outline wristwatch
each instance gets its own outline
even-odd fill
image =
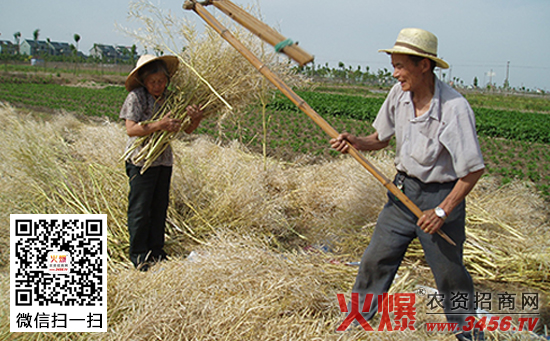
[[[442,208],[438,207],[436,207],[435,210],[434,209],[436,215],[440,218],[444,220],[447,218],[447,214],[446,213]]]

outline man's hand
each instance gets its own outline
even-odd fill
[[[348,153],[350,145],[357,149],[361,151],[378,150],[387,147],[389,143],[389,140],[384,142],[378,140],[378,135],[376,132],[372,134],[364,137],[358,137],[354,135],[347,133],[342,133],[336,138],[330,140],[331,147],[336,150],[342,153]]]
[[[434,209],[430,209],[423,212],[422,216],[417,222],[417,224],[425,233],[432,234],[436,233],[442,227],[444,223],[444,219],[437,216]]]
[[[356,137],[348,133],[341,133],[337,138],[333,139],[330,140],[331,147],[335,150],[345,154],[349,151],[349,147],[348,143],[353,144],[352,141],[353,141],[357,138]]]

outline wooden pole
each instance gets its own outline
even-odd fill
[[[338,137],[339,133],[331,126],[302,99],[251,52],[239,40],[199,3],[195,3],[192,7],[184,5],[184,9],[192,9],[209,25],[240,53],[261,73],[301,110],[307,115],[322,129],[332,138]],[[372,174],[414,214],[419,218],[423,215],[422,211],[402,192],[385,176],[377,169],[356,149],[349,143],[349,154],[353,157],[365,168]],[[437,232],[441,237],[454,246],[456,246],[453,240],[442,231],[438,230]]]
[[[300,65],[302,66],[313,61],[314,57],[302,49],[294,42],[288,41],[287,38],[269,26],[248,13],[240,7],[228,0],[212,0],[207,3],[213,5],[228,16],[237,22],[264,41],[275,47],[279,44],[287,45],[277,52],[283,52]]]

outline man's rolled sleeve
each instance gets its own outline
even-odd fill
[[[461,178],[471,173],[485,168],[482,154],[478,142],[475,124],[475,117],[471,108],[467,105],[456,107],[454,115],[450,115],[451,119],[447,123],[447,125],[440,137],[440,141],[447,150],[451,156],[454,169],[458,178]]]
[[[395,133],[395,104],[396,102],[394,97],[396,96],[394,89],[395,89],[395,86],[390,92],[385,100],[378,113],[373,125],[378,134],[378,139],[381,141],[386,141],[390,139]]]

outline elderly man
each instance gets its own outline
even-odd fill
[[[377,296],[388,291],[409,244],[415,238],[419,238],[439,291],[443,296],[443,306],[449,322],[458,323],[460,327],[467,325],[466,317],[474,313],[474,293],[472,279],[463,264],[463,244],[465,240],[465,198],[484,172],[484,164],[476,134],[474,113],[466,100],[460,94],[437,78],[434,73],[435,67],[448,68],[448,64],[437,56],[437,37],[431,33],[420,29],[408,28],[401,31],[393,48],[379,51],[390,55],[394,71],[393,75],[399,82],[390,91],[373,124],[376,132],[364,138],[345,133],[330,141],[333,148],[343,153],[347,152],[349,143],[359,150],[376,150],[387,147],[392,136],[396,138],[395,164],[398,172],[394,182],[424,213],[419,219],[391,194],[378,219],[371,241],[362,257],[360,266],[352,292],[359,294],[359,307],[363,307],[366,294],[375,294],[370,311],[362,314],[366,320],[372,318],[377,309]],[[458,292],[467,298],[467,309],[457,309],[452,299]],[[456,246],[451,245],[437,234],[438,229],[444,232],[456,242]],[[475,336],[470,332],[460,332],[456,335],[459,340],[471,340]]]

